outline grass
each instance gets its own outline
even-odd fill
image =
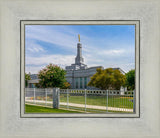
[[[76,111],[76,110],[80,110],[84,111],[84,108],[82,109],[77,108],[73,107],[69,107],[73,109],[65,110],[61,109],[56,109],[44,107],[32,105],[27,105],[26,103],[25,108],[25,113],[86,113],[84,112],[80,112]],[[97,110],[99,109],[95,110],[97,109],[91,110],[92,109],[87,109],[87,111],[85,112],[90,113],[106,113],[106,111],[102,110]],[[108,110],[108,112],[113,113],[113,112],[116,113],[129,113],[131,112],[117,111],[112,111]],[[74,109],[75,111],[70,111],[68,110],[73,110]]]
[[[133,109],[133,101],[132,103],[133,97],[129,96],[119,95],[110,95],[108,98],[108,107],[112,107],[123,108]],[[69,106],[70,109],[69,110],[57,109],[48,108],[44,107],[39,107],[36,106],[32,107],[26,107],[26,113],[79,113],[76,111],[68,111],[72,109],[81,111],[85,111],[84,107],[75,107]],[[89,95],[88,93],[86,100],[86,104],[89,105],[106,106],[107,104],[107,99],[106,95]],[[69,103],[83,104],[84,106],[85,102],[85,99],[84,94],[79,95],[81,94],[74,95],[70,94],[68,99],[69,101]],[[87,109],[87,112],[92,113],[106,113],[106,111],[104,110],[91,109]],[[60,97],[60,102],[63,102],[67,103],[67,95],[65,94],[61,94]],[[35,103],[38,105],[45,106],[45,103]],[[59,106],[66,109],[68,107],[64,105],[61,105]],[[124,111],[107,111],[110,112],[116,112],[121,113],[119,112],[124,112],[127,113]],[[44,97],[39,97],[37,99],[41,100],[43,99],[45,102]],[[47,106],[52,107],[52,103],[47,103]],[[48,97],[47,100],[48,101],[52,101],[52,98]],[[39,98],[43,98],[41,99]]]
[[[44,107],[39,106],[29,105],[26,104],[25,107],[25,113],[80,113],[82,112],[74,111],[64,110],[60,109],[56,109]]]
[[[108,107],[126,108],[133,109],[133,102],[130,100],[133,100],[133,97],[127,96],[123,96],[117,95],[119,96],[113,95],[112,95],[108,97]],[[91,95],[87,95],[86,102],[87,105],[91,105],[106,106],[107,104],[107,99],[106,95],[94,95],[96,96]],[[69,95],[69,103],[85,104],[85,99],[84,95],[80,95],[72,96],[74,95]],[[61,94],[60,97],[60,102],[67,102],[67,98],[66,94]],[[52,99],[50,98],[48,98],[47,101],[52,101]],[[44,98],[40,99],[39,97],[39,100],[41,100]]]
[[[113,107],[126,108],[133,109],[133,102],[130,100],[133,100],[133,97],[125,96],[121,96],[111,95],[113,96],[109,96],[108,99],[108,107]],[[95,96],[91,95],[93,96],[87,96],[86,103],[88,105],[93,105],[106,106],[107,104],[107,97],[105,96]],[[85,97],[83,96],[71,96],[70,94],[69,98],[69,102],[71,103],[84,104],[85,102]],[[65,94],[61,94],[60,98],[60,102],[67,102],[67,98]]]

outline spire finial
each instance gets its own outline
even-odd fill
[[[79,41],[80,43],[80,34],[78,34]]]

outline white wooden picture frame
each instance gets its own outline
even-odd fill
[[[159,28],[160,24],[159,15],[160,2],[156,0],[151,0],[147,1],[143,0],[135,1],[132,0],[128,1],[117,1],[119,0],[112,1],[108,0],[104,1],[92,1],[88,0],[84,1],[62,1],[54,0],[52,1],[48,0],[44,1],[40,0],[34,1],[20,0],[9,1],[11,0],[1,0],[0,3],[0,65],[0,120],[0,137],[46,137],[124,137],[152,137],[160,137],[159,128],[160,130],[160,96],[159,92],[160,88],[159,85],[160,81],[159,76],[160,64],[159,50],[160,52],[159,43],[159,36],[160,32]],[[113,20],[136,20],[140,21],[140,50],[138,50],[140,53],[140,63],[140,73],[139,71],[140,79],[140,102],[140,116],[133,118],[103,118],[80,118],[74,117],[69,118],[63,117],[59,118],[47,117],[48,118],[34,116],[26,118],[22,117],[20,112],[22,108],[20,103],[21,95],[21,63],[23,63],[20,46],[20,21],[22,20],[89,20]]]

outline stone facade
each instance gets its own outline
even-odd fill
[[[91,89],[91,87],[87,86],[88,82],[89,82],[91,77],[96,73],[96,69],[99,68],[104,68],[101,66],[95,66],[97,67],[92,67],[84,69],[71,70],[67,70],[66,78],[69,83],[71,84],[71,88],[74,89]]]
[[[103,67],[101,66],[97,66],[88,68],[86,64],[84,64],[84,58],[82,56],[82,45],[81,43],[77,43],[77,55],[75,59],[75,63],[70,66],[66,66],[66,69],[65,67],[67,74],[66,72],[66,77],[67,81],[71,84],[71,88],[74,89],[91,89],[91,87],[87,86],[88,82],[90,81],[90,77],[91,77],[96,73],[96,69],[98,68],[102,68],[103,70]]]

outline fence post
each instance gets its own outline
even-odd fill
[[[86,99],[87,97],[86,92],[86,88],[85,91],[85,113],[86,111]]]
[[[108,112],[108,88],[106,91],[106,112]]]
[[[135,96],[135,90],[133,90],[133,111],[135,114],[135,103],[136,105],[135,101],[136,103]]]
[[[59,109],[59,97],[60,89],[58,88],[53,88],[53,108]]]
[[[34,89],[34,105],[35,103],[35,87]]]
[[[67,88],[67,109],[69,109],[69,104],[68,106],[69,102],[69,90]]]
[[[46,99],[45,97],[45,104],[47,108],[47,89],[45,87],[45,95]]]

